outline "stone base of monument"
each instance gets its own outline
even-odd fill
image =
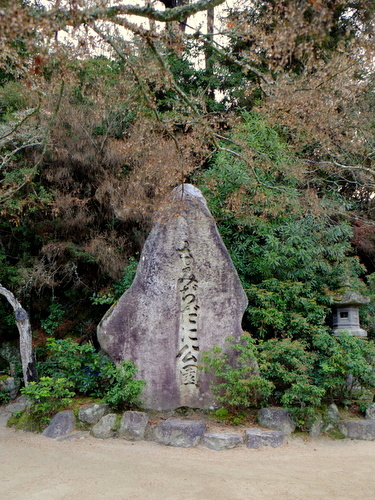
[[[282,446],[284,443],[285,435],[282,431],[264,430],[256,428],[252,428],[245,431],[245,439],[246,447],[249,448],[256,449],[265,446],[269,446],[273,448]]]
[[[373,403],[367,408],[366,413],[366,419],[375,420],[375,403]]]

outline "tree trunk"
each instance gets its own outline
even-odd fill
[[[156,28],[156,23],[154,19],[149,19],[149,28],[151,32],[154,32]],[[146,0],[146,6],[152,8],[152,4],[151,0]]]
[[[213,43],[214,27],[214,8],[207,9],[207,36]],[[212,74],[214,65],[213,62],[213,53],[212,49],[208,46],[206,46],[205,51],[205,65],[206,71],[210,74]],[[215,100],[215,94],[211,84],[209,83],[207,90],[207,94],[209,98]]]
[[[37,381],[37,375],[34,356],[32,349],[32,336],[30,323],[28,315],[19,302],[9,290],[0,285],[0,294],[4,295],[14,310],[14,315],[17,327],[19,331],[20,339],[20,353],[25,387],[32,381]]]
[[[207,10],[207,34],[210,39],[211,43],[213,41],[214,27],[214,8],[211,8]],[[212,71],[213,67],[212,59],[211,58],[212,54],[212,50],[208,47],[206,47],[205,53],[206,65],[206,69],[210,71]]]

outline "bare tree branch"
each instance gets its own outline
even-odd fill
[[[48,140],[48,136],[51,130],[53,124],[57,116],[61,103],[65,82],[62,80],[59,94],[57,102],[54,110],[44,133],[41,143],[37,143],[44,146],[41,154],[37,162],[33,167],[29,169],[28,174],[23,182],[21,182],[15,189],[6,192],[0,196],[0,201],[3,202],[12,197],[15,193],[19,191],[33,179],[38,172],[38,169],[44,157],[47,150]],[[26,147],[30,146],[32,144],[27,144],[22,146],[15,151],[18,151]],[[11,152],[11,153],[7,155],[10,159],[15,152]],[[4,160],[1,166],[1,168],[4,164]]]
[[[27,312],[22,307],[19,301],[14,297],[13,293],[0,284],[0,294],[4,296],[12,307],[14,311],[15,322],[19,331],[20,339],[20,351],[22,366],[25,387],[29,384],[29,382],[37,380],[37,374],[36,372],[35,361],[32,350],[32,336],[29,318]]]
[[[250,65],[244,60],[241,60],[234,57],[228,52],[227,52],[225,47],[213,39],[213,35],[211,33],[210,35],[204,34],[199,31],[188,37],[196,39],[200,39],[207,48],[219,55],[224,59],[239,67],[244,70],[257,76],[258,79],[264,81],[268,85],[274,85],[275,82],[268,80],[265,75],[257,69]],[[226,36],[228,36],[227,33],[222,33]],[[269,96],[262,89],[266,96]],[[221,34],[219,33],[215,33],[216,35]]]
[[[349,170],[357,170],[364,171],[371,174],[373,176],[375,176],[375,171],[369,168],[365,167],[361,165],[345,165],[340,163],[333,160],[329,161],[320,161],[318,162],[310,160],[304,160],[310,163],[312,163],[318,165],[334,165],[342,169]]]
[[[116,5],[108,8],[102,7],[96,7],[79,10],[71,10],[55,9],[47,10],[43,13],[39,14],[38,18],[53,20],[61,30],[64,26],[71,25],[76,27],[85,24],[98,20],[106,20],[115,22],[115,16],[124,15],[132,15],[150,19],[151,20],[162,22],[181,21],[199,12],[208,10],[222,4],[226,0],[200,0],[194,3],[183,5],[163,11],[157,10],[148,5],[144,6],[135,5]]]
[[[0,137],[0,140],[4,139],[9,136],[13,133],[26,122],[28,118],[29,118],[35,114],[40,110],[40,103],[38,106],[33,109],[20,121],[9,131],[4,135]]]

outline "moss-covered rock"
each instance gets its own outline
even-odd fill
[[[16,428],[17,430],[21,430],[38,433],[42,432],[45,426],[42,425],[39,419],[37,419],[26,410],[13,414],[7,422],[7,426]]]

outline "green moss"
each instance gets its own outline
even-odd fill
[[[91,425],[90,424],[86,422],[82,422],[82,421],[78,419],[77,415],[75,415],[76,417],[76,421],[75,426],[77,430],[84,431],[88,431],[91,429]]]
[[[345,439],[346,437],[345,435],[341,433],[338,429],[334,427],[334,428],[328,430],[325,434],[332,439]]]
[[[8,420],[7,425],[9,427],[13,427],[17,429],[17,430],[21,430],[38,433],[42,432],[45,426],[41,424],[40,420],[36,420],[27,410],[22,411],[24,412],[19,412],[12,415],[12,417]]]
[[[114,426],[114,430],[117,432],[119,431],[121,423],[122,415],[123,414],[118,414],[116,418],[116,421]]]

